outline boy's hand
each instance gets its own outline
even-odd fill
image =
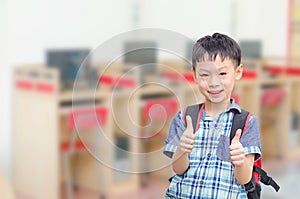
[[[230,154],[231,160],[234,166],[239,166],[244,164],[246,157],[244,153],[244,149],[241,143],[240,144],[240,139],[242,131],[241,129],[238,129],[234,138],[232,139],[230,147]]]
[[[194,146],[194,144],[196,136],[194,135],[194,131],[192,123],[192,120],[190,116],[186,116],[186,119],[187,127],[182,136],[181,135],[180,143],[180,147],[181,151],[189,153],[191,152]]]

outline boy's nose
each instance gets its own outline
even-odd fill
[[[216,86],[220,85],[220,79],[218,75],[211,75],[211,76],[208,83],[210,86]]]

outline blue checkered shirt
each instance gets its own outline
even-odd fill
[[[196,138],[193,150],[189,155],[190,164],[186,172],[182,175],[175,175],[166,192],[165,198],[196,199],[196,198],[207,199],[247,199],[247,192],[244,186],[239,184],[234,177],[234,168],[231,162],[229,152],[230,134],[233,116],[232,109],[236,109],[241,112],[240,107],[232,100],[230,105],[226,111],[218,115],[216,119],[214,120],[203,111],[198,131],[196,133]],[[241,137],[240,141],[244,148],[245,154],[255,154],[255,159],[259,158],[261,154],[260,134],[258,121],[255,116],[251,116],[250,118],[248,127]],[[169,133],[164,145],[163,153],[171,158],[177,147],[181,136],[186,128],[182,118],[182,110],[174,118],[170,126]]]

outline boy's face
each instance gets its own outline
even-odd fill
[[[216,104],[225,102],[229,104],[232,91],[234,87],[235,80],[239,80],[242,76],[243,69],[242,64],[236,68],[232,60],[227,58],[222,60],[218,55],[214,61],[202,62],[198,62],[196,68],[194,72],[196,82],[200,91],[204,96],[206,100],[212,103]]]

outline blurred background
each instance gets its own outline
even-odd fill
[[[264,167],[282,187],[278,194],[269,187],[263,187],[263,198],[296,198],[299,192],[300,162],[300,11],[300,0],[217,0],[213,1],[203,0],[182,1],[178,0],[113,0],[109,1],[99,0],[76,1],[66,0],[30,0],[26,1],[14,0],[0,0],[0,54],[1,62],[0,85],[1,89],[0,118],[0,186],[6,187],[4,193],[6,198],[30,199],[61,198],[98,198],[103,195],[109,198],[162,198],[168,185],[167,178],[173,174],[169,166],[170,160],[163,156],[161,152],[170,120],[179,109],[188,104],[195,103],[201,99],[196,90],[190,71],[190,56],[192,43],[202,36],[216,32],[228,34],[237,40],[241,46],[243,55],[243,62],[246,68],[243,78],[236,86],[234,96],[240,105],[254,113],[260,119],[264,161]],[[180,50],[175,53],[158,50],[164,42],[168,31],[173,32],[175,48]],[[165,29],[157,32],[150,30],[151,36],[139,39],[132,34],[119,40],[121,34],[126,36],[127,32],[143,28]],[[141,157],[126,153],[127,151],[147,154]],[[148,48],[134,53],[128,53],[142,48]],[[101,124],[100,131],[94,121]],[[81,142],[77,142],[76,135],[81,138]],[[77,109],[73,113],[72,104]],[[157,110],[152,105],[160,105]],[[94,135],[95,130],[102,133]],[[135,67],[151,64],[147,67]],[[90,141],[96,146],[89,146]],[[149,82],[157,82],[150,86]],[[92,51],[94,56],[88,56]],[[78,118],[83,121],[82,126]]]

